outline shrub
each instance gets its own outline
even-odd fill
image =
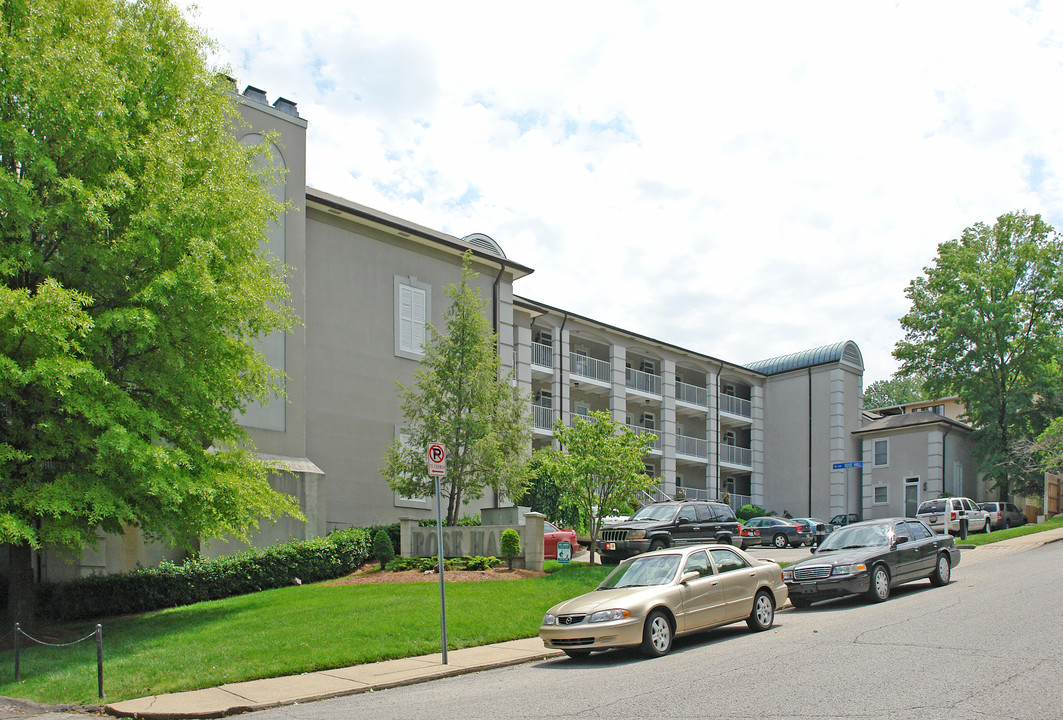
[[[506,528],[502,533],[500,539],[500,553],[508,562],[509,569],[512,569],[513,559],[521,554],[521,544],[519,535],[515,529],[511,528]]]
[[[752,504],[747,504],[742,506],[737,510],[736,515],[743,520],[748,520],[766,514],[764,509],[759,506]]]
[[[463,568],[470,571],[478,571],[487,570],[504,562],[500,559],[493,556],[464,556],[460,561]]]
[[[381,529],[376,531],[373,537],[372,550],[373,555],[380,563],[382,568],[395,557],[395,550],[391,539],[385,530]]]
[[[307,541],[294,541],[214,559],[192,558],[179,565],[164,561],[158,567],[142,568],[127,573],[91,576],[60,583],[39,585],[36,599],[39,615],[43,618],[66,621],[142,612],[224,598],[293,584],[297,578],[304,583],[336,578],[350,573],[362,566],[370,555],[369,535],[363,530],[352,528]]]
[[[392,542],[392,546],[397,553],[401,547],[401,537],[400,524],[398,522],[387,525],[375,525],[362,528],[367,532],[367,536],[371,539],[375,538],[378,531],[383,530],[387,533]]]
[[[474,516],[466,515],[458,519],[456,525],[460,527],[478,527],[483,524],[479,515]],[[418,521],[418,527],[436,527],[436,520],[433,518],[426,518]]]

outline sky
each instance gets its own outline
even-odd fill
[[[295,102],[308,124],[308,185],[461,238],[477,231],[491,236],[511,259],[536,270],[515,284],[516,294],[738,365],[852,339],[863,351],[865,386],[898,370],[891,351],[904,334],[898,320],[909,308],[904,289],[935,260],[938,244],[959,237],[965,228],[1015,210],[1039,213],[1063,231],[1063,127],[1058,90],[1063,86],[1063,4],[1045,2],[811,2],[575,1],[538,3],[376,0],[201,0],[185,13],[218,44],[210,61],[246,84]]]

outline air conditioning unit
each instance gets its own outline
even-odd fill
[[[728,431],[724,434],[723,441],[725,445],[734,446],[736,445],[736,438],[735,433],[731,431]]]
[[[732,396],[736,396],[736,390],[734,384],[724,384],[724,394]]]
[[[640,417],[640,423],[642,427],[650,429],[655,429],[655,415],[652,413],[643,413]]]
[[[651,464],[645,464],[644,467],[645,474],[646,474],[652,477],[656,477],[656,471],[655,467]]]
[[[535,403],[541,407],[552,408],[552,392],[544,390],[540,390],[535,392]]]
[[[552,330],[538,330],[534,338],[535,342],[548,345],[552,345],[553,341]]]
[[[650,374],[656,374],[656,365],[655,361],[651,360],[642,360],[640,364],[640,371]]]

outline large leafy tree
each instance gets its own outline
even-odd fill
[[[392,489],[408,497],[432,497],[436,480],[427,475],[426,446],[433,441],[445,444],[447,473],[441,481],[441,494],[446,503],[445,524],[456,525],[462,505],[483,496],[488,487],[515,500],[523,494],[527,481],[527,463],[531,439],[527,399],[516,388],[510,375],[503,377],[494,335],[484,313],[485,303],[478,288],[470,284],[479,275],[471,269],[471,253],[465,253],[460,284],[443,288],[451,303],[444,314],[445,330],[442,334],[429,324],[422,360],[412,388],[399,383],[405,435],[386,449],[384,474]]]
[[[1059,376],[1057,360],[1063,334],[1063,240],[1040,216],[1017,212],[1003,215],[991,226],[980,223],[966,229],[960,238],[940,244],[934,265],[924,269],[924,275],[912,281],[906,291],[912,307],[900,320],[906,337],[896,345],[894,356],[902,361],[901,374],[920,374],[932,396],[958,395],[974,428],[982,471],[1007,496],[1010,490],[1010,474],[1018,470],[1010,460],[1009,449],[1015,439],[1037,436],[1046,426],[1053,409],[1045,406],[1045,399],[1058,398]]]
[[[558,486],[563,501],[577,509],[581,516],[589,519],[590,551],[592,565],[596,552],[596,539],[604,517],[618,508],[635,502],[639,492],[651,489],[658,481],[645,473],[644,457],[655,437],[649,434],[638,434],[612,420],[607,412],[593,411],[587,419],[577,416],[572,427],[566,426],[559,419],[555,422],[554,435],[562,448],[541,450],[534,455],[538,472]]]
[[[920,401],[926,399],[922,388],[923,382],[919,376],[903,376],[895,374],[891,379],[875,381],[868,385],[863,394],[863,404],[865,409],[882,408]]]
[[[281,210],[266,192],[261,150],[237,143],[233,131],[236,116],[232,99],[204,63],[207,42],[167,0],[0,0],[0,542],[10,549],[9,613],[16,619],[31,617],[31,550],[49,546],[77,551],[94,542],[97,530],[114,533],[138,526],[149,538],[191,546],[194,538],[233,535],[246,539],[263,517],[300,513],[290,497],[273,491],[268,483],[269,466],[257,459],[235,418],[249,400],[268,401],[280,380],[253,345],[256,337],[294,324],[281,265],[258,252],[263,232]]]

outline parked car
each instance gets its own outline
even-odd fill
[[[864,594],[872,603],[887,600],[892,588],[907,582],[928,578],[935,587],[950,582],[951,569],[960,562],[960,553],[952,536],[935,534],[926,523],[915,519],[893,518],[855,523],[835,531],[817,548],[812,549],[815,556],[789,566],[783,570],[791,604],[799,608],[820,600],[854,594]]]
[[[979,504],[980,508],[986,511],[990,517],[991,525],[994,530],[1008,528],[1015,526],[1020,526],[1027,523],[1027,516],[1021,511],[1014,504],[1006,502],[984,502]]]
[[[923,501],[917,509],[916,518],[925,521],[935,532],[958,535],[964,539],[969,532],[990,532],[992,528],[990,515],[967,497],[950,497]]]
[[[797,522],[809,525],[812,536],[811,545],[818,545],[835,529],[833,525],[825,521],[815,518],[793,518]]]
[[[626,521],[605,527],[600,534],[599,549],[605,562],[614,563],[637,554],[668,547],[709,542],[732,543],[739,535],[740,524],[732,509],[723,503],[699,501],[669,501],[650,504],[639,509]]]
[[[788,544],[795,548],[807,543],[811,543],[813,537],[810,525],[797,520],[766,516],[748,519],[741,528],[742,547],[754,545],[773,545],[777,548],[785,548]]]
[[[557,559],[557,545],[559,541],[568,541],[571,545],[572,555],[574,555],[578,549],[577,533],[571,529],[562,529],[550,522],[544,520],[544,559]]]
[[[595,590],[551,607],[544,616],[539,634],[547,648],[561,649],[572,658],[585,657],[593,651],[637,645],[644,654],[653,657],[664,655],[671,649],[674,637],[743,620],[753,632],[766,630],[773,625],[775,609],[785,603],[787,594],[779,564],[756,559],[734,547],[717,544],[678,547],[642,554],[624,561],[608,575]]]
[[[835,528],[862,521],[858,513],[844,513],[836,515],[831,519],[830,524]]]

